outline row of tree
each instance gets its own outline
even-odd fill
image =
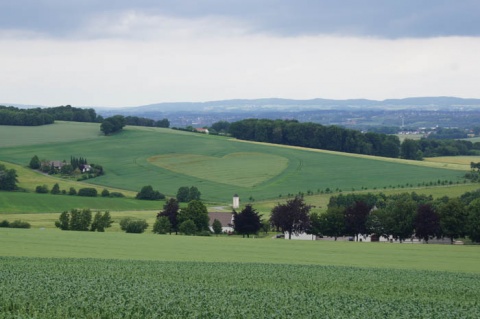
[[[4,106],[0,106],[0,125],[10,125],[33,126],[52,124],[56,120],[82,122],[100,122],[104,119],[96,114],[95,110],[91,108],[88,109],[76,108],[69,105],[64,106],[47,108],[42,108],[22,109],[11,106],[10,107]]]
[[[419,140],[406,139],[401,145],[401,157],[405,159],[421,160],[425,157],[451,156],[464,155],[473,155],[477,154],[476,151],[480,150],[480,142],[473,143],[470,141],[465,140],[433,139],[427,139],[423,138]]]
[[[246,119],[229,124],[229,133],[236,138],[246,140],[298,146],[344,152],[398,158],[400,149],[400,142],[397,136],[375,133],[361,133],[360,131],[342,128],[337,126],[324,126],[320,124],[312,123],[300,123],[296,120]]]
[[[299,196],[277,205],[272,210],[269,222],[277,231],[288,233],[290,239],[293,234],[306,233],[337,238],[344,236],[357,237],[371,235],[377,238],[381,236],[397,240],[401,242],[414,236],[428,242],[432,238],[449,238],[452,242],[457,238],[469,237],[473,242],[480,242],[480,190],[466,193],[459,198],[452,198],[444,197],[433,201],[431,196],[419,195],[415,193],[405,193],[390,196],[370,194],[362,195],[354,194],[333,196],[330,201],[327,212],[323,214],[310,213],[312,206],[306,204],[303,198]],[[249,204],[239,213],[234,212],[234,229],[236,233],[244,235],[256,234],[263,227],[261,218],[258,212]]]
[[[126,125],[143,126],[150,127],[158,127],[167,128],[171,125],[170,124],[169,120],[165,118],[161,120],[155,120],[147,118],[134,116],[127,116],[125,117],[126,123]]]
[[[193,200],[188,203],[187,207],[180,210],[178,201],[174,198],[171,198],[166,201],[162,211],[157,214],[157,219],[153,227],[153,231],[156,233],[176,233],[180,232],[187,235],[200,234],[207,232],[209,232],[209,218],[206,206],[200,200]]]
[[[79,210],[77,209],[73,209],[69,212],[65,211],[60,214],[59,219],[55,222],[55,226],[61,230],[84,231],[93,231],[104,232],[106,228],[109,228],[113,222],[111,218],[110,213],[107,211],[103,213],[99,212],[96,213],[92,221],[92,212],[88,209]]]
[[[434,200],[431,196],[419,195],[415,193],[406,193],[387,196],[380,194],[376,195],[372,194],[365,195],[353,194],[335,196],[331,197],[327,212],[321,215],[317,214],[311,214],[309,232],[315,234],[333,237],[348,236],[357,237],[361,235],[376,235],[403,241],[414,236],[427,242],[432,238],[449,238],[452,242],[457,238],[469,237],[474,242],[480,242],[480,191],[468,192],[458,198],[452,198],[444,197]]]
[[[473,143],[465,140],[423,138],[419,140],[406,139],[402,144],[397,136],[371,132],[363,133],[359,131],[335,126],[325,126],[314,123],[300,123],[296,120],[245,119],[228,125],[224,122],[215,123],[211,126],[220,129],[228,128],[229,134],[239,139],[306,147],[336,151],[396,158],[400,157],[406,159],[421,160],[425,157],[467,155],[474,155],[480,148],[480,142]],[[446,131],[439,130],[438,136],[444,138],[456,135],[442,134]]]

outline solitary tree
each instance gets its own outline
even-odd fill
[[[259,213],[253,208],[251,204],[247,204],[243,210],[239,213],[233,211],[234,217],[234,230],[238,233],[243,235],[243,237],[247,236],[248,238],[250,234],[257,234],[261,227],[262,226]]]
[[[39,169],[41,167],[41,163],[37,155],[34,155],[31,160],[29,164],[29,167],[32,169]]]
[[[58,183],[55,183],[50,192],[52,194],[60,194],[60,188]]]
[[[271,213],[270,220],[271,224],[278,230],[289,233],[289,239],[291,239],[292,232],[296,234],[306,231],[310,227],[309,212],[311,208],[311,205],[306,205],[302,197],[296,196],[295,198],[287,201],[286,204],[279,204],[273,208]]]

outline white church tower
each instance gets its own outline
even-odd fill
[[[238,209],[240,206],[239,197],[236,193],[233,197],[233,203],[232,207],[235,209]]]

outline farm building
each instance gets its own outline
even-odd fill
[[[222,232],[227,233],[233,232],[234,231],[233,226],[233,221],[234,215],[230,213],[214,212],[210,212],[208,213],[209,217],[209,229],[213,232],[212,224],[215,219],[219,220],[222,226]]]

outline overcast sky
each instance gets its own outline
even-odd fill
[[[52,106],[70,104],[74,106],[134,106],[160,102],[201,101],[241,98],[265,98],[272,97],[302,99],[321,98],[341,99],[356,98],[381,99],[420,96],[449,96],[480,98],[480,1],[474,0],[152,0],[0,0],[0,103],[8,103]]]

